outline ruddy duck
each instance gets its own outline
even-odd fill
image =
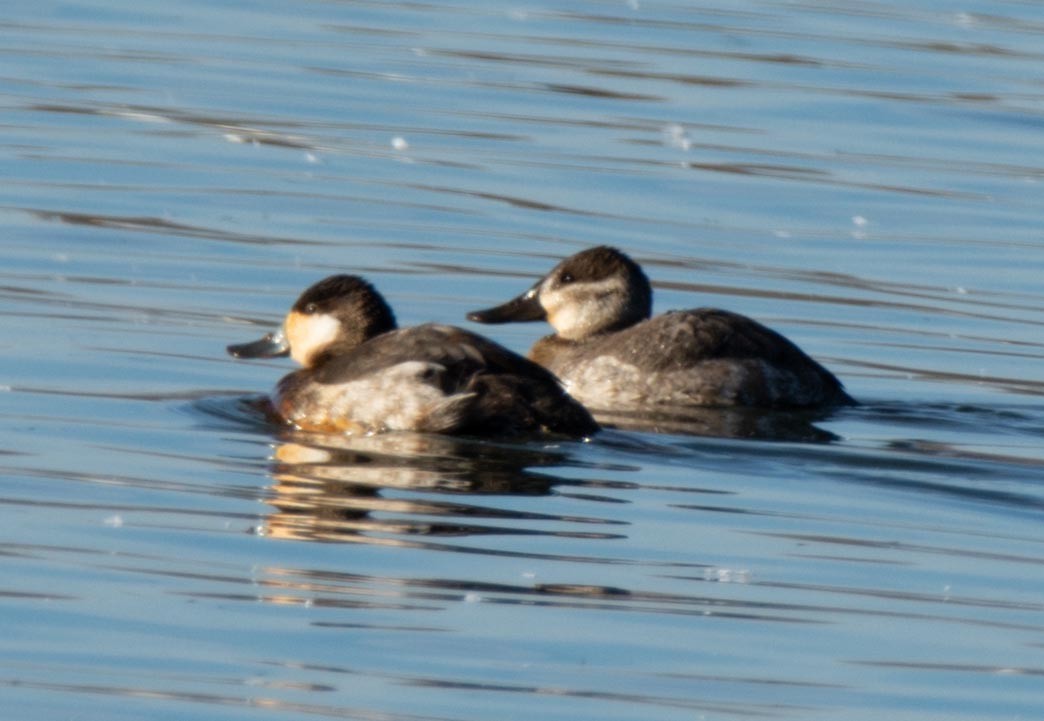
[[[535,342],[528,357],[552,371],[564,382],[569,393],[594,412],[693,406],[743,406],[769,408],[810,408],[854,403],[837,378],[785,337],[747,317],[724,310],[705,308],[669,312],[651,319],[652,288],[641,266],[614,247],[594,247],[565,259],[525,293],[499,306],[467,314],[469,320],[484,323],[547,320],[556,332]]]
[[[477,435],[502,435],[539,432],[585,437],[599,428],[589,413],[565,392],[557,379],[544,368],[475,333],[447,325],[427,324],[398,330],[394,314],[382,296],[367,281],[355,276],[336,274],[309,287],[294,304],[280,330],[254,342],[228,346],[228,353],[238,358],[290,356],[304,367],[281,378],[271,398],[272,410],[285,421],[304,430],[362,433],[396,430]]]

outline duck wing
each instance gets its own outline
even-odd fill
[[[714,308],[701,308],[690,310],[668,312],[599,340],[597,349],[591,348],[586,353],[610,355],[635,364],[649,371],[675,370],[690,367],[704,361],[720,359],[757,359],[783,366],[817,364],[786,337],[746,316]]]
[[[317,367],[313,379],[321,383],[345,383],[373,374],[400,363],[415,362],[437,364],[463,382],[479,372],[520,376],[541,384],[548,384],[558,387],[559,383],[552,373],[492,341],[474,333],[452,326],[437,324],[426,324],[390,331],[374,338],[344,353],[335,355]]]
[[[700,308],[663,314],[597,341],[598,347],[583,348],[583,354],[611,356],[648,374],[682,372],[712,373],[709,368],[746,368],[751,375],[749,383],[753,397],[747,401],[752,404],[786,405],[850,404],[854,402],[834,375],[783,335],[746,316],[716,308]]]

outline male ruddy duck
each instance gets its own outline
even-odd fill
[[[707,308],[669,312],[651,319],[652,291],[650,282],[638,264],[614,247],[594,247],[565,259],[525,293],[497,307],[469,313],[467,319],[482,323],[547,320],[556,332],[535,342],[528,357],[552,371],[564,382],[569,393],[595,412],[629,409],[648,410],[697,406],[781,408],[808,408],[855,403],[835,376],[780,334],[745,316],[719,309]]]
[[[599,428],[588,412],[565,392],[557,379],[544,368],[475,333],[447,325],[427,324],[398,330],[394,314],[382,296],[367,281],[355,276],[335,275],[314,284],[300,296],[285,319],[282,329],[255,342],[228,346],[228,353],[239,358],[290,356],[304,367],[281,378],[271,398],[272,410],[284,421],[304,430],[362,433],[397,430],[489,436],[544,432],[585,437]]]

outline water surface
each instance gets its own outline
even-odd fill
[[[0,156],[6,180],[1,189],[0,502],[4,505],[1,684],[7,713],[22,719],[379,719],[386,721],[517,719],[1025,719],[1041,717],[1044,667],[1044,314],[1042,9],[1032,2],[727,3],[585,2],[512,4],[323,2],[76,2],[12,4],[0,35]],[[402,323],[451,322],[521,291],[561,257],[596,243],[616,243],[641,261],[657,287],[656,311],[712,304],[748,314],[787,334],[843,379],[861,406],[766,426],[753,439],[613,429],[587,442],[493,442],[406,434],[356,439],[291,433],[263,424],[250,404],[290,368],[286,362],[233,362],[223,347],[271,328],[303,287],[331,272],[363,273],[387,295]],[[538,324],[477,328],[520,352],[544,331]]]

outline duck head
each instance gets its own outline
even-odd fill
[[[334,275],[320,281],[305,290],[292,307],[279,330],[268,334],[256,341],[228,346],[226,351],[235,358],[263,358],[289,355],[304,367],[312,367],[322,358],[353,348],[376,336],[396,328],[394,314],[383,297],[365,279],[350,275]]]
[[[560,338],[575,340],[628,327],[648,318],[651,314],[652,292],[650,283],[640,266],[619,250],[605,245],[583,251],[565,259],[529,289],[515,298],[495,307],[468,313],[466,318],[475,322],[490,324],[542,320],[547,320]]]

